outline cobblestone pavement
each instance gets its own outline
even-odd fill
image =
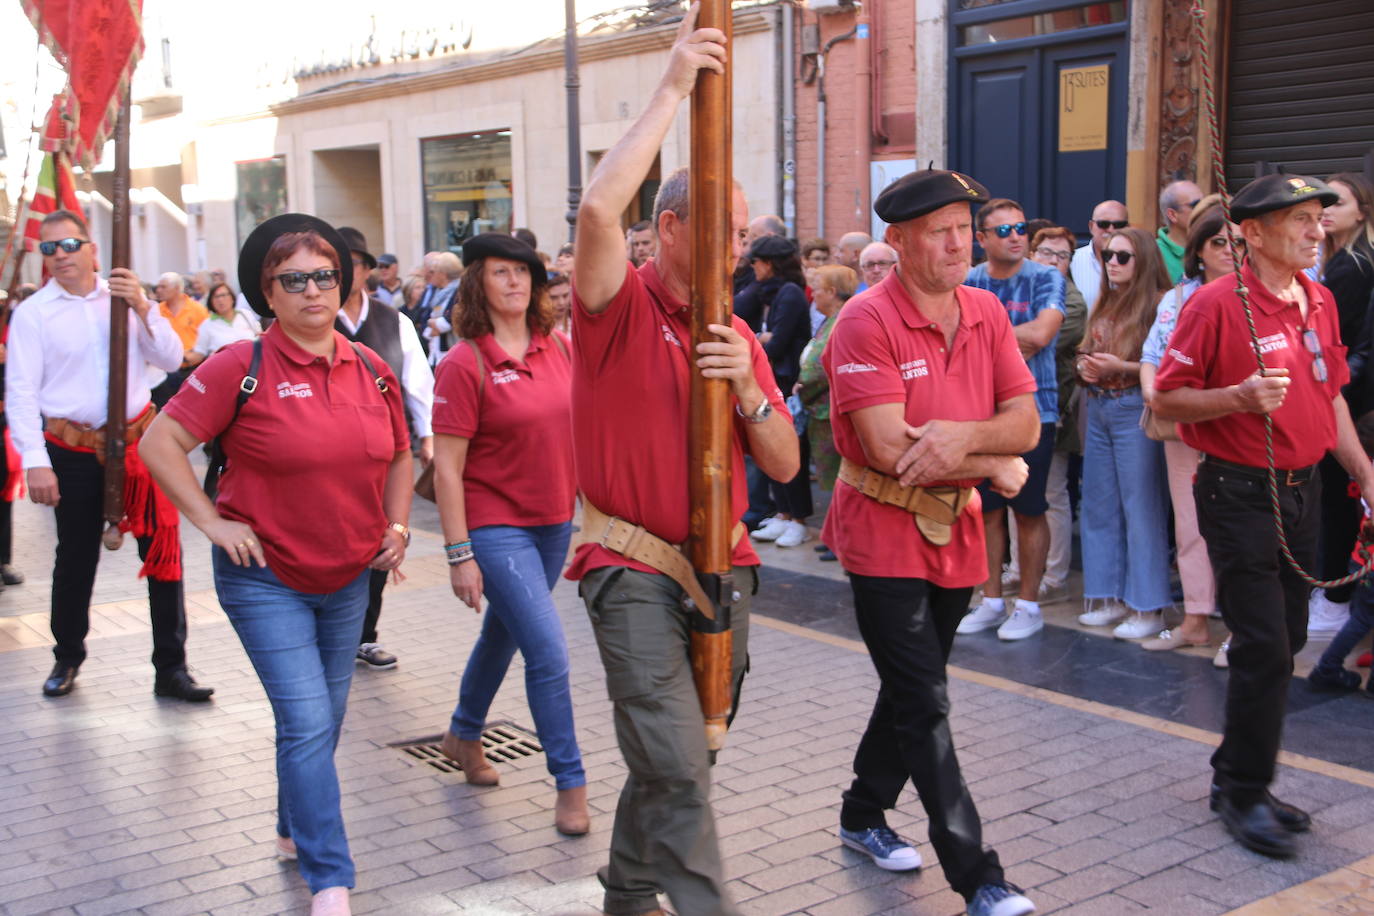
[[[198,678],[218,689],[212,705],[197,707],[153,698],[145,597],[131,546],[103,558],[87,662],[72,696],[48,701],[38,690],[52,663],[46,620],[52,541],[51,513],[27,504],[16,507],[17,559],[30,582],[0,592],[0,714],[9,723],[0,740],[0,912],[14,916],[37,913],[256,914],[306,911],[309,895],[295,871],[272,856],[275,792],[271,712],[241,648],[214,600],[204,538],[185,529],[191,662]],[[1276,791],[1313,812],[1316,825],[1293,861],[1275,862],[1237,847],[1206,807],[1210,733],[957,667],[952,672],[953,728],[969,785],[1010,879],[1028,889],[1042,912],[1212,914],[1374,913],[1374,778],[1369,773],[1293,754],[1287,754]],[[592,873],[604,860],[622,773],[594,640],[571,582],[554,593],[568,634],[578,732],[591,784],[592,832],[585,838],[563,838],[552,829],[554,787],[539,755],[502,765],[502,786],[481,790],[400,753],[392,744],[436,736],[445,727],[479,618],[451,597],[433,507],[423,507],[404,585],[388,589],[381,641],[401,659],[392,671],[358,670],[338,757],[349,833],[359,873],[355,912],[585,914],[599,912],[600,890]],[[739,716],[715,771],[714,801],[732,890],[746,914],[954,914],[963,910],[935,864],[919,803],[909,791],[891,824],[918,843],[928,866],[917,874],[884,873],[836,841],[838,801],[878,683],[860,643],[760,616],[750,636],[753,664]],[[518,658],[493,708],[492,717],[530,726]],[[782,562],[821,567],[798,552]]]

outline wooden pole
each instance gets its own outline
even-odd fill
[[[689,465],[690,522],[689,554],[702,585],[715,607],[694,609],[691,662],[706,726],[708,747],[714,751],[723,747],[732,700],[730,608],[733,602],[732,555],[731,469],[733,424],[730,385],[726,379],[705,379],[693,361],[690,396]],[[719,340],[706,326],[730,323],[732,308],[731,204],[732,200],[730,63],[723,74],[701,69],[691,100],[690,194],[692,354],[699,343]],[[697,27],[723,30],[730,50],[731,16],[729,0],[701,0]]]
[[[120,542],[117,526],[124,514],[125,457],[127,428],[128,316],[131,305],[122,298],[112,296],[110,306],[109,386],[104,467],[104,517],[108,525],[104,540],[106,548],[116,549]],[[115,131],[115,160],[113,174],[111,268],[130,267],[130,118],[131,98],[127,88],[123,96]]]

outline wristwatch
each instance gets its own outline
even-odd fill
[[[743,412],[741,407],[737,402],[736,407],[737,413],[748,422],[756,424],[766,422],[773,413],[773,409],[771,403],[765,396],[760,406],[751,413],[747,414]]]
[[[411,541],[411,533],[409,527],[399,522],[390,522],[387,527],[390,530],[394,530],[402,536],[405,542],[406,546],[409,546]]]

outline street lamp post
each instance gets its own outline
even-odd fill
[[[579,96],[580,82],[578,70],[577,31],[575,7],[575,0],[565,0],[565,85],[567,92],[567,118],[568,190],[568,207],[566,218],[569,225],[569,241],[574,241],[577,212],[580,204],[581,182],[580,115]]]

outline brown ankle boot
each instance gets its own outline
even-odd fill
[[[468,783],[480,786],[494,786],[499,784],[499,772],[485,759],[481,740],[462,740],[451,732],[446,732],[439,746],[444,755],[458,764],[461,768]]]
[[[570,836],[579,836],[587,834],[590,830],[586,785],[558,791],[555,812],[555,824],[557,832]]]

